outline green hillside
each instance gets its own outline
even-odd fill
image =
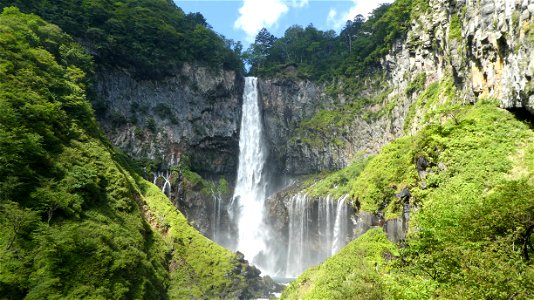
[[[2,0],[0,4],[0,8],[16,6],[23,12],[37,14],[47,21],[57,25],[67,33],[74,37],[92,52],[98,65],[118,66],[133,71],[135,75],[144,79],[153,79],[172,74],[174,69],[178,68],[185,62],[202,62],[214,68],[225,68],[242,72],[243,64],[240,58],[241,44],[224,38],[211,29],[203,16],[198,13],[186,14],[170,0],[77,0],[73,1],[35,0]]]
[[[257,295],[251,286],[260,284],[257,270],[248,266],[239,256],[213,243],[193,229],[159,189],[141,178],[124,155],[112,148],[98,128],[90,105],[86,98],[86,73],[91,71],[91,59],[73,39],[59,28],[36,16],[23,14],[17,8],[6,8],[0,17],[0,299],[82,299],[165,299],[239,297],[249,298]]]
[[[434,121],[414,136],[403,137],[386,146],[362,168],[361,162],[333,174],[311,187],[308,192],[318,195],[325,192],[324,185],[336,183],[335,192],[349,193],[354,205],[364,211],[373,212],[384,211],[387,220],[402,214],[402,204],[395,194],[408,187],[412,195],[410,202],[413,206],[407,242],[396,247],[385,239],[385,234],[373,229],[352,242],[338,254],[300,276],[283,294],[283,299],[429,299],[433,298],[460,299],[531,299],[534,288],[533,239],[534,217],[534,133],[530,124],[517,120],[514,115],[497,107],[496,103],[489,100],[466,106],[442,105],[438,110],[427,112],[426,119]],[[429,164],[419,177],[416,163],[419,158],[424,158]]]

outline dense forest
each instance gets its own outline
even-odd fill
[[[426,1],[406,0],[400,0],[390,4],[382,4],[367,16],[358,15],[352,20],[348,20],[339,34],[332,30],[328,31],[320,31],[311,24],[306,27],[295,25],[287,29],[283,37],[277,38],[271,34],[264,28],[257,35],[255,41],[244,54],[245,59],[251,67],[250,73],[257,76],[289,76],[291,68],[296,70],[296,76],[303,78],[329,80],[335,77],[349,77],[360,76],[370,72],[377,72],[380,66],[380,60],[390,49],[393,42],[405,35],[413,18],[428,8]]]
[[[240,43],[227,39],[213,31],[201,14],[197,13],[186,14],[170,0],[128,0],[124,1],[92,0],[64,1],[8,0],[0,2],[0,9],[9,6],[17,6],[22,12],[38,14],[44,19],[57,25],[89,49],[98,64],[108,64],[130,69],[140,78],[155,78],[173,74],[173,70],[185,62],[192,61],[202,62],[214,68],[224,68],[243,72],[243,64],[240,57],[242,47]]]

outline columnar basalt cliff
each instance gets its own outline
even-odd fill
[[[533,21],[534,5],[531,1],[516,1],[512,0],[502,1],[491,0],[481,1],[454,1],[434,0],[429,3],[430,9],[413,22],[406,40],[398,43],[391,53],[384,59],[384,66],[390,75],[392,83],[396,84],[398,90],[404,90],[417,74],[426,74],[427,83],[439,81],[448,76],[452,77],[464,103],[474,102],[481,98],[491,97],[500,100],[502,108],[534,111],[533,87],[530,83],[534,72],[534,62],[532,48],[534,48],[534,25]],[[412,121],[412,133],[422,126],[419,113]]]

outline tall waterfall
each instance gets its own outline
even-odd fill
[[[352,238],[351,215],[350,206],[345,202],[347,195],[335,200],[328,196],[323,199],[310,199],[306,194],[298,193],[290,199],[288,210],[289,220],[289,227],[288,250],[286,262],[286,277],[295,277],[309,267],[319,264],[327,258],[336,253]]]
[[[265,249],[265,239],[263,235],[265,230],[263,219],[264,203],[266,195],[266,184],[264,176],[265,155],[264,151],[262,134],[262,126],[258,101],[257,78],[247,76],[245,84],[239,146],[240,150],[237,181],[233,199],[234,204],[238,205],[237,223],[238,225],[238,243],[237,250],[241,251],[249,261],[253,261],[255,257]]]

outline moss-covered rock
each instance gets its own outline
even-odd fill
[[[399,256],[376,270],[365,264],[369,256],[376,257],[381,254],[383,242],[365,240],[365,235],[354,241],[345,249],[319,266],[306,271],[283,294],[289,299],[298,298],[415,299],[441,297],[449,299],[482,298],[505,299],[510,297],[529,298],[534,276],[532,261],[534,250],[531,246],[534,210],[532,156],[534,133],[529,125],[517,120],[513,114],[497,107],[495,101],[487,100],[471,105],[458,106],[438,105],[433,112],[428,125],[413,136],[400,138],[384,148],[378,155],[372,158],[359,175],[342,183],[341,190],[350,189],[352,199],[361,210],[376,213],[383,211],[386,219],[399,217],[404,211],[398,193],[407,186],[411,194],[410,203],[412,210],[407,240],[397,249]],[[358,262],[347,255],[363,242],[370,241]],[[338,179],[340,171],[323,179],[325,185]],[[359,278],[346,287],[343,283],[350,278]],[[373,230],[371,234],[376,235],[381,230]]]

